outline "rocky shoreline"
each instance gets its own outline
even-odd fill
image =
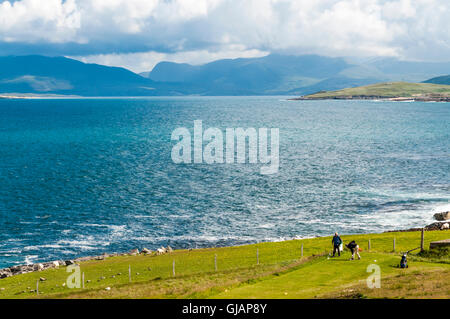
[[[80,262],[94,260],[104,260],[105,258],[119,256],[130,256],[142,254],[145,255],[151,255],[155,256],[173,252],[172,248],[169,246],[159,248],[154,251],[144,248],[142,250],[134,249],[126,253],[117,253],[105,254],[98,256],[92,256],[82,257],[72,260],[61,260],[25,265],[17,265],[2,269],[0,269],[0,279],[27,273],[40,271],[53,268],[63,267],[79,263]],[[450,211],[435,214],[434,217],[437,221],[422,228],[413,228],[401,230],[396,230],[384,231],[387,232],[405,232],[420,231],[423,229],[426,231],[449,230],[450,226]]]
[[[99,256],[90,256],[82,257],[71,260],[61,260],[25,265],[17,265],[1,269],[0,270],[0,279],[22,274],[41,271],[49,269],[63,267],[79,263],[80,262],[94,260],[103,260],[108,257],[125,256],[130,256],[142,254],[145,255],[160,255],[173,252],[173,250],[169,245],[167,248],[163,247],[159,248],[155,251],[152,251],[144,247],[140,252],[139,249],[134,249],[129,252],[125,253],[106,253]]]
[[[403,102],[407,101],[418,102],[450,102],[450,96],[446,95],[440,95],[434,94],[436,95],[425,95],[405,97],[400,96],[396,97],[390,96],[368,95],[346,95],[326,96],[320,97],[310,96],[306,96],[294,98],[288,100],[371,100],[392,101],[396,101]]]

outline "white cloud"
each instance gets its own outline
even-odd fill
[[[14,2],[5,1],[0,4],[0,39],[6,42],[35,42],[40,40],[57,43],[70,41],[81,42],[83,41],[82,37],[78,37],[77,30],[81,28],[80,19],[81,15],[77,7],[75,0],[68,0],[64,2],[57,0],[48,0],[44,1],[34,0],[23,0]]]
[[[246,50],[239,47],[233,48],[228,48],[230,49],[213,52],[205,50],[189,51],[174,53],[162,53],[153,51],[147,52],[116,54],[105,54],[82,56],[68,56],[86,63],[95,63],[104,65],[124,67],[137,73],[142,72],[151,71],[158,62],[165,61],[183,63],[187,63],[195,65],[211,62],[220,59],[224,59],[256,57],[261,57],[270,53],[257,50]]]
[[[203,56],[206,60],[218,52],[236,51],[249,52],[285,52],[297,54],[310,53],[337,56],[341,55],[362,56],[387,55],[409,59],[432,60],[447,60],[450,55],[450,4],[448,0],[290,0],[80,0],[22,0],[13,2],[4,1],[0,6],[0,41],[12,43],[34,43],[38,46],[49,43],[84,43],[83,48],[89,47],[91,53],[87,60],[103,59],[111,64],[121,60],[135,69],[146,68],[155,63],[143,61],[146,56],[150,62],[160,56],[178,58],[184,55],[187,62],[193,55]],[[66,55],[80,55],[75,52],[65,52]],[[140,58],[140,62],[132,62],[132,58]]]

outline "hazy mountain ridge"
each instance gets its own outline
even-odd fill
[[[446,76],[441,76],[432,78],[425,81],[422,83],[428,83],[439,84],[450,85],[450,75],[444,75]]]
[[[172,94],[181,94],[175,89],[177,85],[171,85],[155,82],[123,68],[106,66],[95,64],[88,64],[75,60],[63,57],[50,57],[34,55],[28,56],[8,56],[0,57],[0,93],[44,93],[92,96],[132,96]]]
[[[328,91],[388,81],[407,81],[411,82],[432,81],[446,81],[434,76],[450,73],[450,63],[409,62],[388,58],[367,59],[358,61],[347,58],[336,58],[313,55],[293,56],[273,54],[264,57],[252,58],[224,59],[201,65],[192,65],[184,63],[160,62],[149,72],[145,72],[139,75],[124,68],[85,63],[64,57],[50,57],[34,55],[26,56],[0,56],[0,93],[62,94],[67,95],[94,96],[212,95],[303,95],[325,90]],[[439,82],[430,83],[446,84]]]
[[[450,62],[423,62],[401,61],[394,58],[377,58],[357,60],[349,58],[334,58],[316,55],[288,56],[272,54],[264,57],[256,58],[224,59],[201,65],[191,65],[184,63],[160,62],[150,71],[141,74],[155,81],[183,83],[188,83],[197,88],[200,94],[209,95],[274,94],[292,94],[297,95],[308,94],[323,90],[334,90],[389,81],[399,81],[420,82],[432,77],[443,73],[450,72]]]

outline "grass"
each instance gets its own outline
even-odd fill
[[[365,285],[361,283],[344,289],[340,291],[330,293],[324,296],[327,298],[343,298],[348,299],[359,298],[408,298],[421,299],[425,298],[442,299],[448,299],[450,295],[450,282],[448,279],[450,275],[450,269],[445,270],[439,269],[423,269],[406,272],[403,272],[384,279],[380,289],[370,289]]]
[[[318,98],[322,99],[349,96],[375,96],[387,98],[392,97],[410,97],[429,94],[450,94],[450,85],[442,85],[427,83],[392,82],[387,82],[385,83],[380,83],[358,87],[350,88],[334,91],[320,92],[306,96],[306,98]]]
[[[187,250],[177,250],[172,253],[159,256],[125,256],[111,257],[104,260],[94,260],[79,263],[81,271],[85,276],[85,288],[68,288],[65,282],[70,273],[66,272],[66,267],[10,277],[0,280],[0,298],[308,298],[332,296],[337,298],[354,296],[343,293],[349,288],[367,297],[396,296],[407,297],[417,279],[416,272],[434,282],[439,283],[443,275],[450,270],[450,257],[448,251],[433,253],[428,252],[410,255],[410,268],[403,270],[394,267],[400,261],[400,252],[420,246],[420,232],[400,232],[392,233],[341,236],[345,242],[356,240],[362,248],[362,260],[349,261],[350,253],[345,251],[342,256],[337,258],[328,258],[331,244],[331,237],[327,237],[230,247]],[[366,267],[370,264],[380,265],[382,278],[382,288],[368,291],[364,290],[364,283],[369,274]],[[434,231],[425,233],[426,248],[430,241],[445,239],[450,237],[450,231]],[[389,280],[400,274],[406,276],[411,285],[404,283],[404,288],[395,290]],[[445,285],[434,291],[431,284],[422,296],[441,296],[448,289]],[[39,295],[35,294],[36,284],[41,276],[47,280],[39,282]],[[396,240],[396,252],[392,252],[394,236]],[[129,281],[128,270],[131,265],[131,284]],[[369,238],[371,242],[371,251],[367,251]],[[172,272],[173,261],[175,261],[175,277]],[[217,272],[213,263],[217,255]],[[301,258],[301,246],[305,256]],[[257,250],[259,255],[259,264],[257,264]]]

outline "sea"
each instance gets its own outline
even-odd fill
[[[0,99],[0,267],[128,251],[135,248],[153,249],[169,245],[174,248],[200,248],[332,235],[336,231],[342,234],[355,234],[425,226],[433,221],[433,213],[450,210],[450,103],[400,102],[349,100],[293,101],[284,96],[252,97],[193,97],[4,99]],[[176,142],[170,138],[175,129],[184,127],[193,133],[194,120],[201,120],[203,129],[216,128],[224,132],[228,128],[279,128],[279,170],[273,174],[260,174],[261,163],[174,163],[171,153]]]

